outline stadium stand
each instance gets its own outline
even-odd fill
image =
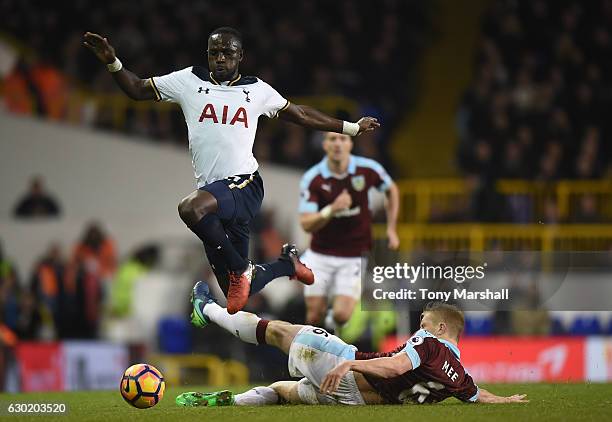
[[[478,175],[486,179],[513,179],[518,177],[544,181],[571,179],[591,180],[610,173],[612,152],[609,140],[612,128],[604,110],[612,108],[612,43],[609,22],[611,10],[609,2],[599,0],[586,3],[577,1],[559,2],[550,1],[518,2],[500,0],[494,2],[483,20],[482,37],[476,59],[477,67],[473,82],[464,96],[459,113],[459,128],[462,141],[459,151],[459,160],[465,172]]]

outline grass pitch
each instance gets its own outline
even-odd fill
[[[197,408],[178,408],[174,402],[175,395],[185,391],[206,391],[211,389],[196,387],[168,388],[160,404],[150,409],[141,410],[133,408],[124,402],[118,391],[12,394],[0,394],[0,420],[25,420],[42,421],[47,419],[74,421],[149,421],[153,420],[174,421],[193,420],[211,422],[215,421],[230,422],[264,422],[288,421],[295,422],[332,421],[348,422],[371,421],[378,422],[405,421],[503,421],[594,420],[612,420],[612,384],[506,384],[483,386],[498,395],[508,395],[516,393],[526,393],[531,401],[527,404],[497,405],[465,404],[453,399],[432,405],[379,406],[290,406]],[[66,403],[70,411],[65,415],[9,415],[6,410],[9,403],[60,403]],[[231,391],[240,392],[246,388],[235,388]]]

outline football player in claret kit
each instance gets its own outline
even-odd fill
[[[280,118],[312,129],[345,133],[355,136],[380,126],[375,118],[365,117],[354,123],[332,118],[310,107],[290,103],[268,84],[254,76],[244,76],[239,73],[239,65],[243,57],[242,36],[236,29],[224,27],[213,30],[208,39],[208,67],[193,66],[161,76],[144,79],[125,69],[106,38],[89,32],[84,35],[84,43],[108,68],[119,87],[132,99],[176,102],[181,106],[188,129],[189,145],[198,189],[182,200],[178,206],[180,218],[204,243],[206,253],[221,287],[228,297],[228,312],[234,313],[243,308],[249,296],[260,290],[270,281],[281,276],[288,276],[308,285],[315,281],[312,272],[298,260],[296,246],[285,245],[278,260],[269,264],[255,265],[248,260],[249,222],[259,210],[264,195],[263,182],[258,172],[258,164],[252,152],[259,117]]]
[[[464,326],[464,314],[455,306],[442,303],[432,303],[425,307],[421,319],[421,328],[405,343],[390,353],[364,353],[322,329],[307,325],[295,325],[280,321],[267,321],[245,311],[232,315],[213,301],[205,282],[198,282],[191,295],[198,300],[197,314],[203,325],[213,322],[244,341],[255,344],[268,344],[278,348],[288,355],[288,366],[291,376],[303,378],[298,381],[281,381],[266,387],[257,387],[244,393],[235,395],[227,390],[214,393],[187,392],[176,398],[177,405],[188,406],[241,405],[266,405],[286,402],[308,404],[380,404],[435,403],[453,396],[463,402],[500,403],[526,403],[525,396],[519,394],[508,397],[500,397],[478,387],[461,363],[458,342]]]
[[[305,286],[304,291],[307,310],[306,323],[310,325],[324,326],[329,329],[340,327],[349,320],[360,294],[361,280],[362,255],[370,252],[372,245],[371,225],[372,217],[369,201],[369,192],[372,187],[386,194],[386,206],[388,247],[393,250],[398,248],[399,241],[396,229],[399,205],[399,193],[397,187],[383,167],[376,161],[350,154],[354,143],[349,135],[329,132],[325,136],[323,145],[326,155],[322,161],[307,171],[301,180],[300,221],[304,230],[312,234],[311,246],[300,259],[314,272],[316,283]],[[332,299],[330,315],[325,319],[328,308],[328,298]]]

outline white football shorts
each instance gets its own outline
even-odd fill
[[[320,393],[320,386],[328,372],[344,361],[354,359],[357,348],[347,344],[339,338],[320,328],[305,325],[296,335],[290,347],[288,365],[290,375],[294,377],[305,377],[298,383],[298,393],[303,403],[310,404],[333,404],[360,405],[366,404],[359,390],[352,371],[348,372],[342,379],[336,392],[330,395]]]
[[[340,295],[352,297],[358,300],[361,292],[361,273],[362,257],[340,257],[321,254],[307,249],[299,259],[312,270],[314,274],[315,280],[314,284],[304,286],[304,293],[305,297],[316,296],[323,296],[329,298]]]

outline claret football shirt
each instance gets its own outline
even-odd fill
[[[372,215],[369,203],[369,189],[374,188],[382,192],[387,192],[393,182],[383,167],[377,162],[368,158],[351,155],[347,173],[343,175],[336,175],[331,172],[328,165],[327,157],[307,171],[302,178],[300,186],[301,194],[299,213],[310,213],[317,212],[334,201],[337,196],[345,189],[351,195],[352,203],[350,208],[337,214],[327,225],[313,234],[311,242],[311,249],[315,252],[331,256],[350,257],[358,257],[371,249],[372,244],[371,231]]]
[[[356,359],[370,359],[379,357],[392,356],[398,353],[406,353],[411,361],[413,369],[393,378],[382,378],[366,375],[364,376],[372,386],[387,402],[396,404],[409,402],[424,403],[438,402],[452,396],[466,402],[475,402],[478,397],[478,388],[469,374],[462,366],[460,360],[460,351],[455,345],[442,339],[438,339],[426,330],[420,329],[405,343],[390,353],[368,353],[356,352]]]

